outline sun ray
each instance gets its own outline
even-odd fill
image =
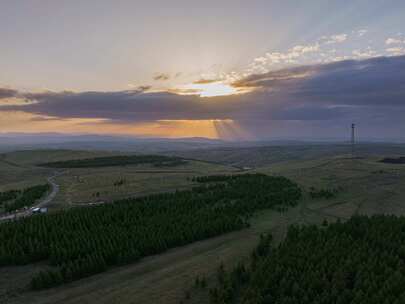
[[[233,86],[229,84],[218,81],[219,82],[201,83],[194,83],[181,86],[175,89],[174,92],[181,95],[198,95],[201,97],[210,97],[225,96],[238,94],[245,93],[247,89],[238,88]]]

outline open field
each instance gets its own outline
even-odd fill
[[[405,166],[380,163],[378,158],[351,159],[339,157],[335,158],[304,162],[296,162],[280,163],[268,168],[263,168],[257,171],[265,173],[278,174],[291,178],[307,189],[312,186],[320,188],[327,188],[342,187],[342,191],[336,198],[329,200],[327,206],[321,201],[314,200],[307,204],[309,209],[322,209],[324,214],[329,214],[344,219],[349,217],[354,213],[368,215],[378,213],[402,215],[405,211]]]
[[[71,159],[78,159],[90,157],[112,155],[108,152],[70,151],[72,150],[27,150],[25,151],[20,151],[0,154],[0,178],[1,182],[0,187],[0,191],[22,188],[46,182],[47,177],[51,176],[54,169],[49,168],[37,167],[36,164],[46,161],[59,161]]]
[[[254,147],[223,147],[183,151],[167,153],[165,154],[208,161],[213,161],[235,166],[242,167],[261,168],[261,167],[287,161],[303,161],[334,157],[344,155],[350,155],[352,147],[348,144],[336,144],[326,143],[314,144],[297,143],[295,144],[274,145]],[[356,155],[364,157],[384,157],[389,156],[396,157],[405,154],[405,144],[373,143],[362,143],[356,145]]]
[[[65,174],[60,175],[56,180],[61,186],[61,195],[55,199],[56,204],[60,203],[75,204],[102,201],[109,201],[124,198],[130,196],[137,196],[160,192],[166,192],[189,187],[193,184],[191,180],[193,176],[236,172],[237,170],[231,167],[196,161],[191,161],[183,165],[177,166],[174,168],[158,168],[148,165],[117,167],[77,169],[68,169]],[[123,184],[118,186],[113,185],[123,179]]]
[[[332,221],[339,219],[345,220],[354,214],[375,214],[379,213],[405,215],[405,166],[380,163],[378,157],[351,159],[340,157],[327,157],[316,160],[279,162],[270,166],[260,168],[255,171],[271,174],[283,175],[297,182],[307,191],[311,186],[318,188],[342,188],[336,197],[331,199],[311,199],[306,194],[298,206],[284,213],[273,211],[261,212],[254,217],[251,228],[232,233],[171,250],[163,254],[146,258],[135,264],[113,269],[105,273],[88,278],[56,288],[39,292],[23,292],[14,286],[21,288],[30,282],[27,275],[44,266],[36,265],[4,268],[0,279],[1,293],[0,299],[5,299],[5,303],[176,303],[182,300],[186,303],[207,303],[207,294],[193,289],[194,277],[205,275],[210,283],[217,267],[223,261],[228,267],[247,256],[255,245],[261,232],[271,231],[277,241],[281,240],[289,224],[296,223],[320,223],[325,219]],[[187,186],[188,180],[182,175],[191,176],[200,173],[205,175],[215,169],[221,171],[229,167],[211,167],[205,163],[194,163],[193,168],[194,172],[170,173],[141,173],[136,170],[125,172],[129,177],[128,190],[139,183],[138,194],[142,194],[145,187],[152,192],[163,188],[168,179],[178,177],[178,181],[172,184],[178,186],[183,183]],[[103,180],[113,171],[99,169],[93,179],[94,171],[78,171],[85,184],[61,180],[76,176],[71,173],[58,177],[62,184],[74,184],[75,192],[81,193],[82,197],[91,197],[91,192],[85,190],[99,185],[100,189],[106,186]],[[184,299],[187,292],[191,294],[191,299]],[[119,177],[119,171],[110,176]]]
[[[0,191],[3,191],[15,189],[20,189],[38,184],[46,182],[46,179],[51,170],[40,168],[34,168],[25,166],[18,163],[15,163],[5,159],[4,155],[0,155]]]
[[[110,271],[57,288],[38,292],[29,292],[15,298],[10,297],[7,303],[178,303],[184,296],[184,292],[192,287],[195,277],[201,275],[211,276],[221,262],[231,265],[242,257],[247,255],[255,245],[260,232],[264,230],[273,229],[281,235],[285,232],[282,228],[293,222],[298,214],[298,208],[282,216],[275,212],[266,212],[255,219],[255,224],[252,228],[203,241],[171,250],[164,254],[146,258],[139,263],[114,269]],[[36,271],[39,266],[23,266],[21,267],[11,267],[3,270],[5,282],[9,277],[15,279],[18,274],[20,282],[26,284],[30,281],[26,273]]]
[[[43,183],[51,176],[58,172],[53,181],[61,188],[54,200],[47,206],[55,210],[85,203],[106,202],[131,196],[138,196],[152,193],[172,191],[189,187],[193,184],[190,180],[192,176],[237,172],[236,168],[229,166],[199,161],[189,161],[184,164],[174,167],[157,167],[153,165],[144,164],[118,167],[84,168],[55,169],[51,168],[40,167],[36,165],[45,162],[51,162],[117,155],[123,155],[119,153],[93,151],[49,150],[41,150],[37,151],[20,151],[0,155],[0,178],[2,182],[0,186],[0,191],[12,189],[18,189]],[[115,184],[124,181],[119,185]]]

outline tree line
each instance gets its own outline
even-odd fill
[[[48,270],[39,272],[32,280],[32,288],[39,289],[57,285],[101,272],[112,266],[134,262],[143,257],[159,253],[171,248],[247,227],[249,217],[257,210],[283,205],[288,206],[295,205],[301,196],[301,190],[296,184],[283,177],[274,177],[258,174],[223,177],[224,183],[204,184],[188,190],[152,195],[139,198],[130,198],[99,206],[75,208],[55,214],[40,215],[0,225],[0,266],[24,264],[47,260],[51,266]]]
[[[385,303],[396,304],[405,303],[405,217],[379,215],[371,217],[356,216],[344,223],[339,222],[323,226],[293,226],[289,229],[285,240],[277,246],[271,245],[271,236],[263,236],[248,262],[242,263],[230,271],[224,270],[223,266],[218,269],[218,287],[210,290],[211,304],[239,303],[250,304],[272,303],[277,304],[311,304],[315,303],[322,304],[334,303],[339,304],[378,304]]]
[[[25,207],[29,207],[33,205],[37,200],[44,196],[46,192],[48,192],[50,188],[49,184],[45,184],[41,185],[38,185],[26,188],[23,190],[12,190],[0,193],[0,206],[3,201],[4,207],[5,212],[11,212],[19,209]]]
[[[392,164],[405,164],[405,157],[399,157],[397,158],[385,158],[380,161],[380,162]]]
[[[337,188],[327,189],[317,189],[314,187],[310,187],[309,194],[312,199],[316,199],[323,198],[328,199],[335,198],[341,189]]]
[[[120,155],[122,156],[117,156],[99,157],[83,159],[60,161],[44,163],[38,164],[41,166],[55,168],[85,168],[98,167],[121,166],[129,165],[150,164],[158,167],[165,166],[178,166],[187,163],[186,161],[180,158],[176,157],[157,155]]]
[[[16,199],[17,197],[21,192],[21,190],[10,190],[6,191],[0,192],[0,206],[4,204],[9,201]]]

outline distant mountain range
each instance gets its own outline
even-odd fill
[[[223,146],[226,142],[221,140],[202,138],[197,137],[176,139],[162,138],[142,138],[126,136],[96,135],[91,134],[75,135],[52,133],[30,134],[24,133],[8,133],[6,134],[0,134],[0,150],[2,151],[49,148],[54,149],[74,149],[97,150],[113,150],[137,152],[153,152],[190,149]]]
[[[84,134],[38,133],[0,133],[0,151],[7,151],[33,149],[69,149],[121,151],[128,152],[151,153],[178,151],[184,151],[217,148],[233,148],[252,147],[277,146],[310,144],[319,144],[344,143],[344,140],[334,139],[311,140],[279,139],[260,141],[229,141],[199,137],[177,138],[147,138],[128,136]]]

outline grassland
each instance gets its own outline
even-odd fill
[[[184,189],[194,184],[191,180],[192,176],[204,175],[216,173],[230,173],[238,171],[235,168],[197,161],[190,161],[185,164],[171,168],[159,168],[149,165],[97,168],[70,169],[56,178],[56,182],[62,187],[59,195],[55,200],[53,207],[57,208],[86,203],[106,202],[131,196],[139,196],[154,193],[173,191],[176,189]],[[121,185],[114,185],[122,181]]]
[[[46,182],[48,177],[53,175],[56,171],[60,173],[53,179],[60,187],[60,191],[48,206],[51,211],[89,203],[95,203],[106,202],[130,196],[138,196],[152,193],[172,191],[192,186],[191,177],[201,175],[237,172],[236,168],[229,166],[199,161],[190,161],[175,167],[158,167],[152,164],[143,164],[120,167],[115,166],[96,168],[45,168],[37,165],[46,162],[57,162],[75,159],[83,159],[121,155],[120,153],[93,151],[49,150],[35,150],[14,152],[0,155],[0,191],[12,189],[20,189]],[[117,186],[121,180],[123,183]]]
[[[223,147],[183,151],[168,153],[166,154],[187,158],[199,159],[199,160],[219,162],[225,164],[240,167],[261,168],[261,167],[287,161],[301,161],[315,160],[323,158],[329,158],[344,155],[350,155],[352,147],[348,144],[337,144],[323,143],[314,144],[296,143],[294,144],[275,145],[252,147],[243,147],[239,148],[231,147]],[[356,152],[357,156],[366,157],[384,157],[388,156],[395,157],[405,155],[405,144],[373,143],[362,143],[356,145]]]
[[[46,169],[38,168],[33,168],[9,161],[4,155],[0,155],[0,191],[5,191],[15,189],[20,189],[24,188],[45,182],[48,175],[50,171]]]
[[[47,177],[51,175],[54,170],[49,168],[46,168],[35,166],[39,163],[46,161],[61,161],[71,159],[78,159],[109,155],[112,153],[104,152],[76,151],[66,150],[27,150],[0,154],[0,191],[22,188],[46,182]]]
[[[100,157],[81,159],[71,160],[52,162],[48,162],[40,164],[40,166],[55,168],[96,168],[103,167],[124,166],[135,165],[150,164],[156,167],[175,167],[179,165],[183,164],[187,161],[177,157],[172,157],[160,155],[119,155],[115,156]]]
[[[334,199],[310,199],[309,195],[305,195],[299,206],[284,213],[273,211],[261,212],[255,216],[251,228],[170,250],[166,253],[146,258],[139,263],[111,270],[106,273],[72,283],[62,287],[39,292],[22,291],[32,273],[44,266],[39,265],[4,268],[0,278],[1,294],[6,303],[170,303],[207,303],[207,294],[193,288],[194,278],[198,275],[207,277],[209,283],[221,261],[228,267],[247,256],[256,243],[260,233],[271,230],[277,241],[282,239],[289,224],[296,223],[320,223],[325,219],[333,221],[339,218],[344,220],[355,214],[390,214],[405,215],[405,166],[380,163],[378,157],[351,159],[343,157],[326,157],[318,160],[301,160],[281,162],[255,170],[268,174],[283,175],[299,183],[305,190],[313,186],[319,188],[334,188],[338,187],[342,189]],[[170,173],[150,173],[135,167],[126,172],[129,183],[122,187],[127,187],[128,194],[136,188],[133,194],[165,190],[164,185],[173,186],[190,186],[189,177],[200,173],[205,175],[209,172],[232,171],[231,167],[195,162],[188,168],[180,168],[184,172]],[[73,185],[69,193],[74,197],[91,198],[92,189],[102,189],[121,175],[121,170],[106,169],[69,171],[69,173],[58,177],[62,185]],[[185,299],[186,292],[190,292],[191,298]],[[75,182],[79,177],[84,182]]]
[[[276,174],[281,174],[296,181],[307,189],[311,186],[322,188],[333,188],[337,186],[342,187],[342,192],[334,199],[328,201],[327,205],[323,202],[319,200],[314,200],[307,203],[309,210],[313,210],[345,219],[349,217],[353,214],[362,214],[369,215],[377,213],[382,214],[404,214],[405,210],[405,168],[400,165],[380,163],[378,157],[373,158],[355,159],[341,158],[336,158],[299,163],[289,162],[288,164],[282,163],[275,165],[270,168],[264,168],[258,171]]]

